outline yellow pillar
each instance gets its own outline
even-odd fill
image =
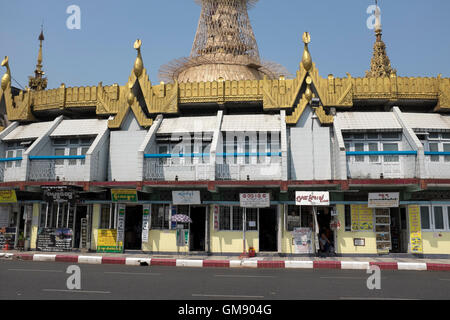
[[[40,209],[41,205],[40,203],[35,203],[33,204],[32,217],[31,235],[30,238],[30,249],[32,250],[36,250],[36,245],[38,232],[39,224]]]
[[[100,223],[100,217],[101,205],[99,204],[95,204],[93,205],[92,214],[92,219],[91,224],[92,228],[91,235],[91,250],[96,250],[97,248],[97,243],[98,231]]]

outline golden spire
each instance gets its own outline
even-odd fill
[[[375,0],[376,8],[375,15],[376,19],[375,24],[375,29],[376,41],[374,45],[373,52],[373,56],[371,62],[371,70],[366,72],[366,77],[370,78],[385,77],[389,77],[396,74],[396,70],[392,69],[390,61],[386,51],[386,46],[382,39],[382,35],[381,14],[378,5],[378,0]]]
[[[42,69],[43,65],[42,66],[43,56],[42,51],[44,38],[43,27],[41,27],[41,32],[38,39],[40,42],[40,46],[38,55],[36,68],[34,77],[32,76],[29,77],[29,87],[33,90],[38,91],[45,90],[47,86],[47,78],[44,78],[45,73]]]

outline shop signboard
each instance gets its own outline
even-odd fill
[[[172,200],[174,205],[200,205],[201,203],[200,195],[200,191],[172,191]]]
[[[328,206],[330,205],[330,201],[329,192],[323,192],[307,191],[305,192],[301,191],[297,191],[296,194],[296,205],[301,206]]]
[[[137,192],[135,189],[112,189],[111,192],[111,196],[112,202],[125,202],[130,203],[130,202],[134,203],[138,201]]]
[[[294,253],[298,254],[302,254],[313,253],[312,250],[312,233],[310,228],[295,228],[293,232],[292,231]]]
[[[118,204],[118,210],[117,229],[117,246],[123,249],[124,240],[125,228],[125,222],[126,206],[122,204]]]
[[[219,229],[219,206],[214,206],[214,217],[213,215],[214,221],[214,231],[218,231]]]
[[[87,219],[86,218],[82,218],[81,221],[81,240],[80,249],[87,249],[88,233],[87,223]]]
[[[123,248],[119,247],[117,243],[117,230],[98,229],[97,246],[97,252],[114,253],[121,253]]]
[[[0,228],[7,227],[9,226],[9,216],[10,218],[9,207],[7,206],[0,206]]]
[[[0,190],[0,203],[17,203],[17,199],[16,195],[15,190]]]
[[[73,234],[72,229],[63,228],[59,229],[51,228],[42,228],[38,230],[37,243],[37,248],[39,251],[50,252],[63,252],[72,250],[72,242]]]
[[[65,201],[71,201],[75,199],[75,194],[74,189],[66,186],[50,186],[48,187],[42,187],[42,188],[44,192],[44,197],[49,200],[58,202]]]
[[[270,194],[268,193],[244,193],[240,194],[240,207],[245,208],[266,208],[270,207]]]
[[[142,242],[147,243],[149,239],[148,234],[149,236],[149,227],[151,212],[151,205],[145,205],[143,208],[143,212],[142,231]]]
[[[365,245],[365,238],[354,238],[354,246],[357,247],[355,246],[360,246],[364,247]]]
[[[351,215],[352,231],[355,232],[363,231],[364,232],[372,232],[374,227],[373,210],[366,205],[351,205]]]
[[[409,205],[408,208],[410,228],[410,241],[411,253],[423,253],[423,243],[421,227],[421,222],[420,207],[417,205]]]
[[[399,207],[399,193],[369,193],[368,203],[368,207],[371,208],[390,208]]]

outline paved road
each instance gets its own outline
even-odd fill
[[[135,267],[119,265],[80,265],[81,273],[81,290],[68,290],[66,284],[69,275],[65,272],[70,264],[20,261],[0,261],[0,300],[19,299],[47,299],[70,300],[76,299],[139,300],[261,300],[347,299],[450,299],[450,272],[381,271],[381,290],[368,290],[366,281],[370,275],[361,270],[300,270],[278,269],[245,269],[152,267]]]

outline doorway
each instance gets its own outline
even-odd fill
[[[84,206],[78,206],[77,204],[76,209],[75,229],[74,232],[74,248],[79,249],[80,249],[82,229],[82,219],[86,219],[87,215],[87,206],[83,205]]]
[[[125,223],[125,229],[124,250],[142,250],[142,225],[143,207],[138,205],[136,206],[126,206]]]
[[[390,253],[407,253],[408,248],[407,247],[408,240],[407,239],[407,233],[406,212],[406,208],[402,207],[403,208],[390,208],[390,228],[392,245]]]
[[[334,247],[334,233],[332,229],[331,228],[331,222],[332,218],[331,213],[331,209],[328,207],[317,207],[317,220],[319,228],[319,239],[324,233],[326,237],[329,241],[330,241],[332,246]]]
[[[192,223],[190,224],[189,247],[190,251],[202,252],[206,251],[206,218],[206,207],[194,207],[190,206],[190,218],[192,219]]]
[[[268,208],[259,208],[259,227],[260,225],[259,234],[259,251],[264,252],[278,252],[278,243],[277,238],[278,230],[277,215],[277,211],[276,207],[272,207]]]

